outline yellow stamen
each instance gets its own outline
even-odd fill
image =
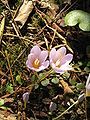
[[[33,63],[33,67],[35,68],[39,68],[40,64],[40,63],[39,59],[36,59]]]
[[[57,66],[55,67],[60,67],[60,60],[57,60],[55,64]]]

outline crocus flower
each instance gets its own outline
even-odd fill
[[[72,61],[73,57],[73,55],[69,53],[70,54],[66,54],[66,48],[64,47],[62,47],[60,48],[56,51],[55,47],[54,49],[53,47],[52,50],[50,52],[50,64],[52,68],[53,68],[56,73],[58,73],[63,74],[65,71],[70,70],[73,68],[68,64]]]
[[[27,93],[24,93],[22,97],[23,97],[23,101],[27,103],[29,99],[29,92],[25,92]]]
[[[31,50],[29,55],[28,56],[28,60],[26,62],[27,67],[30,69],[38,72],[45,69],[49,66],[49,62],[50,61],[46,60],[48,56],[48,51],[41,51],[41,50],[38,46],[34,46]]]
[[[86,96],[90,96],[90,72],[89,75],[87,79],[86,86]]]

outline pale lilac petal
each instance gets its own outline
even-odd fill
[[[71,65],[70,67],[70,65],[66,63],[67,64],[62,65],[60,68],[60,69],[65,71],[68,70],[72,70],[73,69]]]
[[[31,61],[30,63],[28,59],[26,62],[26,65],[29,69],[33,67],[32,66]]]
[[[48,60],[44,62],[43,62],[41,66],[38,68],[31,67],[30,69],[35,71],[38,72],[45,69],[49,66],[49,61]]]
[[[86,88],[90,83],[90,72],[86,82]]]
[[[43,62],[41,66],[39,67],[39,71],[46,69],[49,65],[49,61],[48,60],[44,62]]]
[[[24,93],[22,97],[23,97],[23,101],[27,103],[29,99],[29,92],[25,92],[27,93]]]
[[[38,69],[36,68],[30,68],[33,70],[37,72],[38,72],[45,69],[49,66],[49,61],[48,60],[43,63],[42,64]]]
[[[64,73],[64,70],[61,70],[59,66],[59,68],[57,67],[56,66],[53,62],[50,64],[53,69],[56,73],[60,73],[60,74]]]
[[[64,56],[61,61],[61,65],[65,64],[67,61],[68,64],[72,61],[73,57],[73,55],[72,54],[68,54]]]
[[[41,50],[38,46],[34,46],[31,50],[30,53],[36,54],[35,55],[35,56],[39,56],[41,54]]]
[[[65,71],[60,69],[61,68],[56,68],[58,67],[54,68],[54,71],[57,73],[63,74]]]
[[[41,63],[45,61],[47,59],[48,55],[48,51],[41,51],[41,53],[39,57],[39,59]]]
[[[44,62],[43,62],[41,66],[39,67],[40,71],[46,69],[49,65],[49,61],[48,60]]]
[[[41,71],[39,69],[33,67],[30,69],[37,72]]]
[[[28,60],[26,62],[26,66],[29,68],[33,67],[32,66],[32,64],[35,59],[35,55],[33,54],[29,54],[28,56]]]
[[[56,67],[55,63],[51,62],[50,64],[53,69]]]
[[[66,48],[65,47],[62,47],[56,51],[59,51],[60,53],[65,55],[66,53]]]
[[[69,65],[65,64],[60,67],[61,68],[55,67],[54,70],[57,74],[58,73],[62,74],[66,71],[68,70],[72,70],[72,67]]]
[[[50,62],[51,60],[55,61],[56,57],[55,59],[56,54],[56,50],[57,49],[53,48],[52,49],[50,52]]]
[[[35,55],[31,53],[31,54],[28,55],[28,60],[32,63],[36,58],[36,56]]]
[[[86,88],[86,95],[89,96],[90,96],[90,83]]]
[[[66,48],[65,47],[61,47],[61,48],[57,50],[56,57],[56,59],[61,59],[65,56],[66,52]]]

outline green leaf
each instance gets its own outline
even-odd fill
[[[4,99],[0,99],[0,106],[4,105]]]
[[[32,81],[36,81],[36,78],[38,78],[34,75],[32,75],[31,79]]]
[[[78,90],[84,89],[85,86],[84,83],[78,83],[77,82],[76,87]]]
[[[21,86],[22,84],[22,83],[20,75],[18,75],[16,76],[16,80]]]
[[[44,73],[40,73],[39,75],[39,79],[41,79],[46,75]]]
[[[13,87],[11,83],[9,84],[7,84],[6,87],[6,91],[10,93],[13,93]]]
[[[63,78],[68,79],[70,77],[70,73],[66,72],[64,73],[63,74]]]
[[[88,61],[87,66],[88,67],[90,67],[90,61]]]
[[[36,89],[40,86],[38,84],[35,84],[35,89]]]
[[[49,83],[49,79],[47,79],[43,81],[40,83],[44,86],[47,86]]]
[[[0,108],[4,110],[8,110],[8,108],[4,106],[0,106]]]
[[[71,85],[75,86],[77,82],[75,81],[77,80],[71,79],[69,81]]]
[[[56,77],[57,78],[53,78],[51,81],[52,83],[57,84],[59,83],[59,79]]]
[[[79,24],[79,28],[84,31],[90,31],[90,14],[81,10],[74,10],[70,12],[65,16],[65,24],[69,26],[76,26],[74,25]]]

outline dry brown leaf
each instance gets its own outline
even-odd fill
[[[69,86],[68,83],[67,84],[64,80],[60,80],[60,82],[64,89],[64,93],[66,94],[67,93],[73,93],[73,92]]]
[[[52,26],[52,28],[56,29],[58,32],[66,33],[55,23],[53,23]]]
[[[8,77],[7,76],[1,69],[0,71],[0,75],[4,76]]]
[[[0,109],[0,120],[16,120],[16,116],[13,114],[9,113],[6,111],[1,111]]]
[[[22,5],[19,10],[18,14],[14,20],[17,22],[21,23],[21,26],[22,28],[28,18],[29,14],[32,12],[34,5],[33,7],[33,2],[32,1],[24,0],[23,4]]]
[[[16,117],[13,115],[9,115],[6,120],[16,120]]]

